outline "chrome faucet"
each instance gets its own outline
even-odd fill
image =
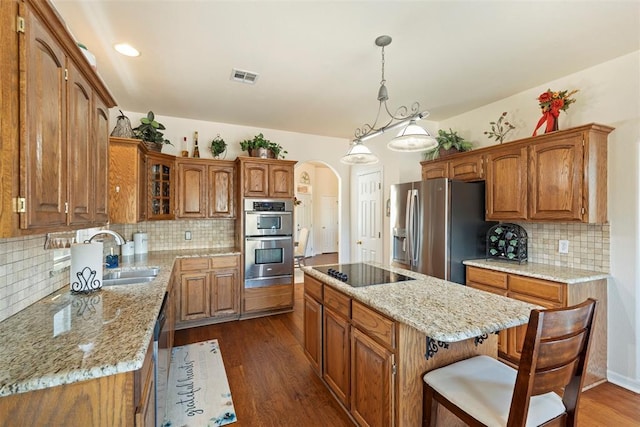
[[[95,237],[99,235],[106,234],[113,236],[117,245],[123,245],[127,242],[123,236],[116,232],[111,230],[99,230],[85,241],[85,243],[91,243],[91,242]]]

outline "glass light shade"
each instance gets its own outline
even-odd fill
[[[435,138],[430,135],[426,130],[416,124],[415,120],[411,120],[409,124],[393,139],[386,145],[390,150],[402,152],[413,152],[426,151],[432,149],[437,146],[437,142]]]
[[[378,162],[380,160],[360,141],[356,141],[351,147],[346,155],[339,160],[343,163],[352,165],[373,164]]]

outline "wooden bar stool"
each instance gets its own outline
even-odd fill
[[[530,316],[519,366],[516,370],[488,356],[476,356],[429,372],[424,375],[424,393],[423,426],[436,425],[438,402],[470,426],[577,426],[577,409],[587,364],[591,330],[595,314],[597,302],[591,298],[582,303],[571,307],[545,310],[533,310]]]

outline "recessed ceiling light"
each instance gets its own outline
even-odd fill
[[[140,52],[136,49],[130,45],[126,43],[121,43],[113,45],[115,50],[123,55],[127,56],[134,57],[140,56]]]

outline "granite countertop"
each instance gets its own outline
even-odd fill
[[[305,273],[320,280],[397,321],[407,324],[435,340],[446,342],[456,342],[528,323],[531,309],[540,307],[520,301],[478,290],[440,279],[402,269],[375,263],[369,263],[375,266],[416,278],[416,280],[354,288],[340,281],[309,267],[301,267]]]
[[[569,284],[574,284],[603,279],[610,277],[607,273],[557,266],[528,262],[521,264],[498,260],[477,259],[462,261],[466,265],[489,269],[502,272],[515,274],[552,281]]]
[[[0,397],[140,369],[153,335],[153,330],[172,271],[175,258],[233,255],[241,252],[234,248],[218,248],[152,252],[145,256],[137,256],[130,261],[123,261],[118,268],[108,270],[113,271],[152,267],[160,267],[158,275],[152,282],[129,285],[107,286],[92,294],[71,294],[67,285],[0,323]]]

